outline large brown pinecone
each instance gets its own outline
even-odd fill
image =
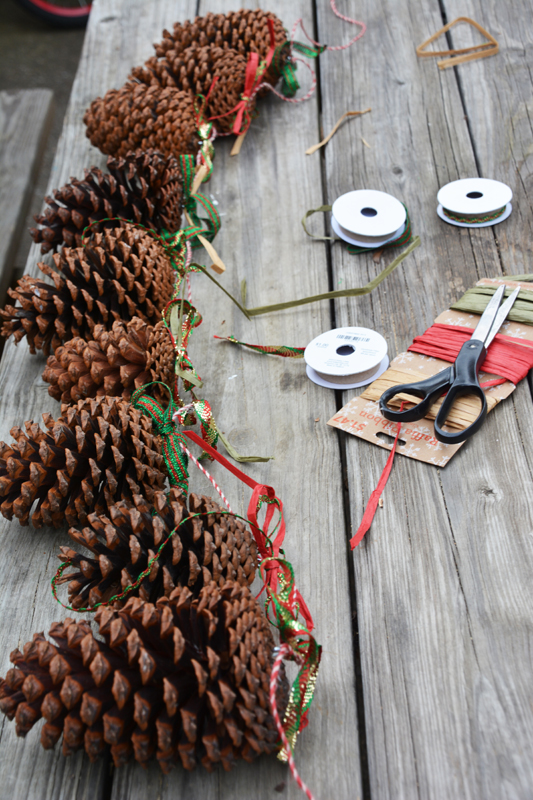
[[[16,425],[10,432],[15,441],[11,445],[0,441],[0,497],[4,497],[0,511],[7,519],[17,518],[22,525],[29,524],[31,508],[36,506],[30,520],[34,527],[85,524],[89,513],[105,514],[110,506],[122,499],[131,500],[134,494],[142,494],[151,503],[155,492],[165,487],[166,471],[158,437],[153,433],[151,420],[128,402],[105,397],[81,401],[66,408],[64,414],[56,420],[48,413],[43,414],[46,432],[35,422],[25,422],[26,434]]]
[[[137,317],[128,322],[115,321],[110,332],[102,325],[95,326],[93,333],[94,340],[87,341],[79,336],[67,342],[48,357],[47,365],[43,373],[43,379],[50,384],[48,391],[51,396],[67,404],[83,398],[105,395],[129,399],[133,391],[143,385],[153,381],[162,382],[172,389],[175,379],[174,363],[176,356],[165,324],[161,321],[154,326],[148,325]],[[157,396],[168,402],[168,393],[156,385],[154,389]]]
[[[162,492],[155,492],[153,506],[141,496],[133,496],[133,502],[121,501],[109,508],[108,516],[88,515],[88,526],[81,531],[75,528],[69,529],[69,536],[77,544],[94,553],[93,557],[62,546],[60,560],[68,563],[74,572],[65,572],[58,582],[68,584],[69,605],[77,609],[108,601],[136,582],[164,541],[174,532],[170,540],[153,563],[149,574],[133,592],[144,600],[154,602],[162,596],[170,596],[175,587],[188,586],[196,597],[202,587],[213,580],[222,587],[228,579],[247,586],[253,582],[257,565],[257,548],[251,533],[242,522],[224,513],[222,508],[209,498],[189,495],[190,514],[201,514],[188,519],[185,498],[179,488],[172,488],[168,497]]]
[[[264,614],[248,588],[230,581],[221,588],[214,582],[208,583],[194,600],[188,587],[176,588],[170,598],[162,598],[154,605],[133,597],[121,611],[99,610],[95,616],[103,641],[95,638],[88,623],[67,618],[63,623],[53,623],[50,633],[55,645],[38,633],[22,649],[11,652],[13,667],[0,682],[0,709],[10,719],[15,719],[17,735],[24,736],[42,716],[46,721],[41,730],[41,745],[49,750],[63,737],[64,756],[84,748],[92,762],[109,751],[117,767],[124,765],[132,756],[143,765],[155,756],[165,774],[179,761],[190,771],[199,763],[209,770],[219,763],[228,771],[240,757],[250,762],[262,752],[271,753],[277,749],[277,733],[269,703],[269,683],[273,662],[274,639]],[[282,671],[276,701],[281,714],[286,706],[289,688]]]
[[[57,271],[42,262],[38,265],[42,272],[53,279],[55,286],[27,275],[19,280],[15,289],[8,290],[8,294],[17,302],[16,306],[7,305],[0,314],[5,319],[0,333],[5,337],[14,336],[17,343],[26,335],[32,353],[42,349],[46,356],[66,341],[78,336],[91,340],[96,325],[101,324],[110,330],[115,320],[129,320],[134,316],[155,324],[172,293],[174,274],[170,258],[161,243],[150,234],[128,223],[122,223],[119,228],[89,235],[84,248],[72,249],[66,248],[52,257]]]
[[[148,86],[143,83],[128,81],[120,89],[108,91],[104,97],[95,99],[84,114],[86,133],[92,144],[106,154],[124,157],[130,150],[155,148],[166,155],[181,154],[196,154],[199,148],[199,139],[192,94],[171,87],[161,88],[156,85]]]
[[[177,159],[173,156],[164,156],[159,152],[151,149],[145,152],[139,150],[135,153],[130,152],[125,158],[107,158],[108,174],[96,167],[86,170],[84,180],[72,178],[71,182],[54,192],[54,197],[45,197],[47,207],[42,215],[35,215],[35,220],[43,227],[30,229],[34,242],[41,243],[41,252],[45,253],[63,243],[71,247],[82,247],[82,234],[86,226],[99,220],[118,217],[137,223],[157,231],[163,229],[173,232],[179,229],[183,210],[183,180]],[[104,221],[101,226],[94,226],[93,231],[114,225]]]
[[[220,48],[235,50],[247,59],[249,52],[257,52],[262,59],[266,58],[270,47],[270,34],[267,19],[274,21],[275,44],[277,48],[287,40],[286,32],[281,21],[275,14],[261,10],[242,9],[228,14],[208,14],[183,23],[175,23],[172,34],[165,29],[163,41],[154,47],[158,58],[164,58],[170,63],[186,49],[194,43],[202,47],[213,44]],[[277,66],[272,64],[265,76],[265,80],[274,85],[280,76]]]
[[[153,57],[147,61],[143,67],[137,67],[132,70],[131,77],[147,85],[174,86],[195,95],[201,94],[205,96],[209,95],[208,105],[205,113],[209,117],[218,117],[235,108],[244,89],[246,66],[246,58],[235,50],[226,50],[213,44],[201,47],[197,44],[193,44],[174,57],[169,50],[169,58],[160,59]],[[214,124],[219,131],[229,131],[233,123],[234,114],[215,119]]]

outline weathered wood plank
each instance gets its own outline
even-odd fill
[[[531,569],[524,530],[531,530],[530,511],[520,497],[526,496],[529,473],[511,403],[503,405],[442,472],[399,457],[384,495],[384,503],[365,542],[353,553],[372,798],[527,796],[531,720],[519,708],[530,708],[531,696],[525,682],[530,592],[524,579]],[[325,163],[329,201],[350,188],[375,188],[388,191],[406,202],[423,246],[369,297],[337,304],[337,324],[361,324],[381,330],[396,354],[448,304],[480,276],[500,273],[500,261],[491,230],[467,232],[442,223],[435,214],[437,188],[448,181],[477,173],[454,70],[439,72],[434,62],[416,60],[415,47],[443,24],[438,3],[417,5],[380,2],[362,4],[357,13],[369,24],[368,35],[339,62],[330,54],[322,56],[324,131],[348,108],[373,107],[372,113],[344,127],[327,147]],[[384,466],[386,455],[364,442],[345,436],[353,530]],[[364,283],[377,270],[370,257],[351,257],[337,244],[333,248],[334,279],[343,285]],[[319,9],[320,40],[335,43],[350,33],[324,9]],[[370,150],[360,143],[361,133],[371,146]]]
[[[72,175],[83,176],[83,169],[91,164],[104,165],[106,160],[86,139],[82,119],[85,108],[94,97],[124,81],[131,66],[150,56],[152,43],[180,12],[185,16],[195,9],[195,2],[162,2],[151,4],[121,0],[97,0],[93,7],[80,63],[51,175],[48,191],[63,184]],[[52,621],[64,618],[65,612],[52,600],[49,582],[55,570],[55,558],[59,545],[68,543],[66,533],[43,529],[38,531],[0,520],[0,545],[3,561],[0,607],[3,622],[0,632],[0,675],[8,669],[10,650],[27,642],[35,631],[48,630]],[[0,731],[0,797],[42,800],[46,798],[100,798],[107,795],[108,770],[104,761],[92,766],[85,755],[64,759],[58,746],[54,752],[43,752],[39,742],[39,726],[23,740],[16,738],[14,726],[3,718]],[[40,378],[45,360],[42,356],[30,357],[25,341],[17,347],[7,342],[0,367],[0,438],[8,439],[11,426],[31,418],[38,420],[43,411],[59,412],[59,404],[48,396],[47,387]],[[26,269],[35,275],[39,258],[37,246],[32,246]]]
[[[236,448],[244,454],[275,455],[275,460],[266,464],[245,464],[244,469],[253,477],[275,487],[285,506],[287,533],[285,552],[295,568],[297,582],[315,618],[317,639],[325,648],[309,727],[301,734],[295,753],[297,768],[317,797],[357,798],[361,796],[352,652],[351,616],[344,536],[341,475],[337,443],[323,424],[335,408],[333,394],[307,381],[303,363],[264,357],[212,340],[212,334],[231,334],[247,342],[302,345],[331,326],[328,303],[246,321],[229,301],[200,276],[193,276],[193,300],[204,317],[203,325],[193,334],[190,350],[195,364],[204,381],[203,395],[211,401],[217,421]],[[237,297],[241,279],[247,279],[249,306],[316,293],[328,289],[324,246],[302,247],[299,218],[309,196],[322,193],[319,161],[305,158],[304,148],[319,135],[316,98],[297,107],[269,96],[259,102],[260,116],[254,121],[238,157],[230,158],[231,140],[217,140],[214,176],[205,191],[217,200],[223,227],[215,243],[228,268],[221,281]],[[195,774],[186,777],[176,768],[166,780],[159,777],[156,766],[146,773],[134,768],[115,778],[113,800],[141,800],[155,785],[164,800],[177,796],[266,799],[275,796],[274,788],[285,782],[282,797],[300,798],[301,794],[286,767],[274,759],[262,758],[250,765],[241,762],[230,774]],[[207,466],[238,513],[245,513],[250,492],[217,465]],[[278,14],[289,28],[296,16],[303,16],[308,30],[313,28],[312,3],[302,0],[289,4],[276,0],[259,3]],[[234,10],[234,0],[202,0],[199,13]],[[208,495],[214,492],[204,478],[193,474],[192,483]],[[253,0],[244,4],[253,8],[258,4]]]
[[[13,92],[0,92],[0,173],[2,177],[0,184],[0,302],[4,302],[6,292],[10,282],[14,259],[22,231],[23,225],[46,142],[53,113],[53,92],[46,89],[38,89]]]

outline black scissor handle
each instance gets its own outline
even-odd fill
[[[435,375],[417,383],[397,385],[388,389],[381,395],[379,403],[381,413],[386,419],[399,422],[410,422],[418,420],[426,416],[433,402],[444,393],[453,382],[454,378],[454,367],[448,367]],[[402,393],[409,394],[421,398],[421,402],[411,408],[404,411],[396,411],[389,408],[388,404],[393,398]]]
[[[466,341],[462,346],[453,368],[455,376],[449,390],[435,419],[435,435],[438,440],[447,444],[456,444],[465,440],[477,432],[483,423],[487,414],[487,404],[484,392],[479,383],[478,378],[479,368],[485,357],[486,351],[482,341],[474,339]],[[455,401],[460,397],[468,394],[477,396],[481,402],[481,409],[475,421],[469,426],[463,430],[455,432],[447,432],[442,429]]]

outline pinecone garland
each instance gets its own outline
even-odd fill
[[[13,336],[17,343],[26,335],[32,354],[41,349],[47,356],[64,342],[76,337],[91,339],[96,325],[101,324],[110,330],[115,320],[129,320],[136,315],[145,322],[156,322],[172,293],[174,274],[170,258],[160,242],[147,232],[123,222],[120,227],[91,235],[84,248],[72,249],[65,248],[53,258],[57,272],[43,262],[38,265],[42,272],[53,279],[55,286],[27,275],[19,280],[15,289],[8,290],[8,295],[21,305],[7,306],[0,314],[5,319],[0,333],[5,337]]]
[[[208,583],[194,600],[188,587],[176,588],[169,598],[162,598],[154,605],[133,597],[121,611],[100,610],[94,615],[104,642],[94,637],[87,622],[67,619],[62,623],[54,623],[49,633],[56,645],[47,641],[42,634],[35,634],[32,641],[11,653],[12,668],[0,682],[0,710],[10,719],[15,719],[17,736],[25,736],[42,716],[46,721],[41,732],[41,745],[49,750],[63,737],[63,755],[69,755],[83,747],[92,761],[110,751],[116,767],[122,766],[133,756],[142,766],[155,756],[165,774],[179,761],[190,771],[200,762],[210,772],[218,762],[229,771],[239,757],[251,762],[258,754],[276,751],[277,733],[269,704],[269,682],[273,661],[274,640],[267,620],[249,589],[229,580],[221,589],[215,582]],[[288,699],[288,685],[281,671],[276,701],[282,714]]]
[[[129,399],[134,390],[152,381],[159,381],[172,388],[175,378],[174,365],[175,355],[166,326],[161,320],[154,326],[148,325],[137,317],[128,322],[115,321],[110,332],[102,325],[95,326],[93,333],[94,340],[90,341],[78,337],[67,342],[48,357],[47,365],[43,373],[43,379],[50,384],[48,391],[51,396],[67,404],[83,398],[107,395]],[[154,395],[168,403],[168,394],[154,385]]]
[[[186,49],[195,43],[201,47],[211,44],[221,48],[235,50],[247,60],[249,52],[257,52],[262,60],[266,57],[271,46],[268,19],[274,22],[275,46],[279,48],[287,39],[287,34],[280,19],[275,14],[258,9],[254,10],[242,9],[228,14],[217,14],[209,13],[203,17],[197,17],[193,20],[175,24],[172,33],[165,30],[163,41],[154,47],[158,58],[164,58],[170,63]],[[265,76],[265,80],[274,85],[280,76],[279,68],[272,64]]]
[[[34,242],[41,243],[41,252],[45,253],[64,242],[71,247],[81,247],[83,229],[90,224],[106,218],[120,217],[156,230],[163,229],[173,232],[179,229],[183,210],[183,180],[177,159],[173,156],[164,156],[159,152],[151,149],[145,152],[130,153],[124,158],[109,157],[107,161],[108,174],[95,167],[85,171],[84,180],[73,179],[67,184],[54,192],[54,198],[44,198],[48,206],[43,215],[35,215],[35,221],[44,227],[30,229]],[[108,228],[110,223],[102,223]]]
[[[191,514],[201,514],[183,523],[188,516],[185,499],[180,489],[172,488],[168,497],[162,492],[154,492],[154,507],[141,496],[133,496],[133,503],[121,501],[109,508],[108,516],[88,515],[89,526],[82,531],[72,528],[68,534],[74,542],[94,553],[94,558],[62,546],[60,560],[68,563],[74,572],[64,573],[57,583],[68,583],[69,604],[74,608],[83,608],[107,601],[135,583],[171,532],[176,531],[152,565],[150,573],[133,592],[144,600],[154,602],[162,596],[170,596],[175,587],[188,586],[196,597],[201,588],[213,580],[221,587],[230,579],[246,586],[253,582],[257,565],[257,548],[251,533],[242,522],[224,513],[222,508],[209,498],[192,494],[188,498]]]
[[[151,503],[155,492],[165,486],[166,471],[158,437],[153,434],[151,420],[125,401],[107,397],[82,401],[66,408],[64,414],[55,421],[49,413],[42,414],[47,431],[43,431],[37,423],[25,422],[26,434],[17,425],[10,432],[15,441],[10,445],[0,441],[0,497],[5,498],[0,506],[1,515],[11,520],[15,516],[23,526],[29,524],[31,508],[36,506],[30,520],[34,527],[85,524],[89,513],[105,514],[110,506],[122,499],[130,500],[135,494],[141,494]]]
[[[197,44],[193,44],[178,55],[165,59],[150,58],[143,67],[134,68],[130,77],[151,86],[174,86],[195,95],[201,94],[209,97],[207,112],[208,117],[217,117],[235,108],[244,89],[246,66],[246,58],[235,50],[225,50],[214,45],[201,47]],[[226,117],[215,119],[214,124],[219,131],[229,131],[234,119],[229,115]],[[216,84],[212,86],[216,77]]]
[[[86,133],[92,144],[106,154],[124,157],[130,150],[155,148],[165,155],[184,154],[196,154],[199,148],[199,139],[192,95],[170,86],[164,88],[128,81],[120,89],[108,91],[104,97],[95,99],[84,114]]]

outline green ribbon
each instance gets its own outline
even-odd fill
[[[288,98],[294,97],[300,87],[299,83],[296,77],[296,72],[297,66],[289,54],[281,64],[284,55],[288,48],[297,52],[308,58],[316,58],[327,49],[327,45],[321,45],[315,48],[300,42],[291,42],[287,40],[276,49],[273,61],[275,67],[282,78],[281,90],[283,95]]]
[[[200,246],[197,236],[201,235],[210,242],[214,239],[221,226],[220,218],[213,204],[201,193],[192,194],[192,187],[196,170],[194,155],[179,155],[184,183],[184,205],[193,224],[184,230],[187,239],[190,239],[193,246]],[[199,217],[196,209],[199,203],[206,212],[208,217]]]
[[[156,431],[161,439],[163,454],[171,486],[177,486],[187,495],[189,478],[188,469],[188,458],[179,443],[187,444],[185,438],[177,429],[172,417],[177,408],[174,403],[171,391],[167,385],[161,382],[156,381],[143,385],[132,394],[130,402],[136,408],[140,409],[150,417],[154,423]],[[170,398],[169,404],[165,410],[153,397],[147,393],[147,389],[154,383],[158,383],[168,391]]]
[[[292,347],[283,345],[278,346],[258,345],[251,344],[237,340],[234,336],[231,335],[226,337],[216,336],[215,334],[214,338],[226,341],[246,347],[261,354],[268,355],[276,355],[289,358],[303,358],[305,348]]]
[[[281,85],[281,91],[284,96],[288,98],[294,97],[300,87],[300,85],[296,77],[296,64],[288,59],[281,69],[282,84]]]
[[[292,49],[305,56],[309,58],[316,58],[327,49],[327,45],[319,45],[315,47],[312,47],[304,43],[296,41],[292,41]]]

